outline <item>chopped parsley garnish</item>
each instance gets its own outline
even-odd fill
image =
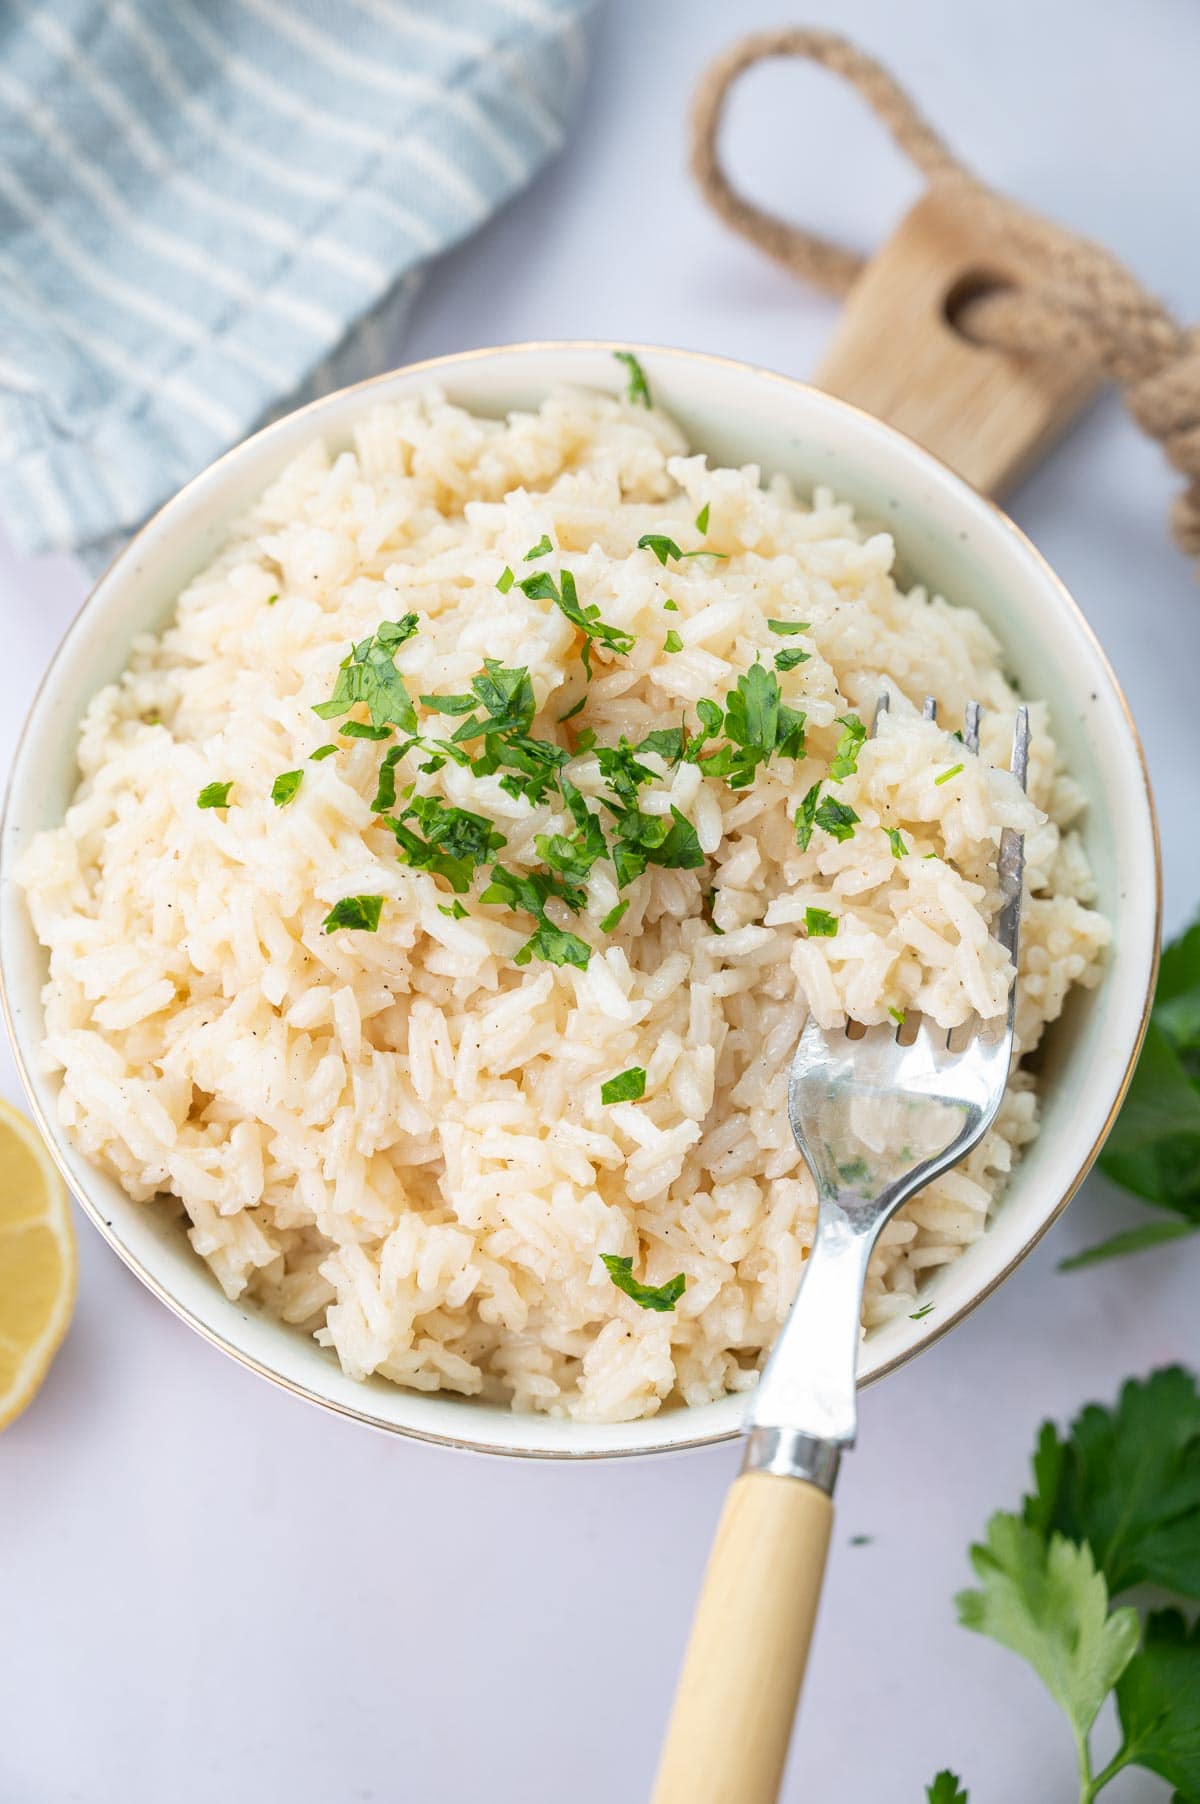
[[[860,819],[853,808],[826,796],[817,806],[814,821],[840,843],[853,837],[855,824]]]
[[[338,729],[340,735],[350,738],[381,742],[392,736],[392,726],[377,726],[367,723],[351,720]]]
[[[910,1319],[914,1321],[919,1321],[925,1318],[933,1311],[934,1305],[931,1303],[927,1303],[910,1314]]]
[[[333,743],[325,743],[309,755],[309,761],[319,762],[336,753],[339,748]]]
[[[809,623],[803,622],[787,622],[776,619],[768,619],[766,623],[769,631],[777,636],[791,636],[800,634],[809,630]]]
[[[837,746],[827,774],[828,780],[839,781],[856,772],[858,756],[867,738],[866,725],[857,716],[838,717],[838,722],[844,729]]]
[[[564,775],[559,779],[563,794],[578,831],[570,835],[536,835],[535,844],[543,863],[571,884],[580,884],[586,881],[595,862],[606,855],[607,845],[599,816],[591,811],[580,791]]]
[[[198,807],[202,809],[214,809],[227,807],[233,780],[211,782],[200,790],[196,798]]]
[[[678,632],[671,628],[667,634],[664,643],[664,651],[668,653],[677,653],[683,649],[683,642]]]
[[[376,794],[371,804],[371,812],[378,814],[388,813],[395,805],[396,799],[395,766],[415,742],[411,739],[404,744],[391,747],[384,757],[378,774]]]
[[[423,706],[435,713],[453,716],[460,716],[471,712],[479,705],[479,698],[476,694],[461,693],[440,696],[431,694],[421,694],[419,698]]]
[[[461,919],[466,917],[467,911],[460,900],[456,897],[449,905],[438,904],[438,911],[449,918]]]
[[[705,503],[696,517],[694,522],[696,530],[703,535],[707,532],[710,518],[710,503]]]
[[[646,1070],[638,1065],[625,1070],[603,1083],[601,1087],[601,1103],[607,1105],[627,1101],[638,1101],[644,1096],[646,1081]]]
[[[639,361],[633,353],[628,351],[615,351],[613,356],[625,365],[628,371],[626,398],[631,404],[640,403],[648,409],[653,405],[651,393],[645,374]]]
[[[587,698],[586,693],[569,709],[558,717],[558,724],[563,724],[578,715],[586,705]]]
[[[610,933],[614,930],[623,918],[629,907],[629,899],[626,898],[615,905],[601,920],[599,924],[600,932]]]
[[[898,859],[907,856],[908,851],[899,829],[889,827],[886,831],[893,857]]]
[[[805,714],[783,704],[776,675],[758,662],[737,679],[736,688],[727,694],[724,713],[716,730],[722,725],[730,744],[699,760],[706,774],[724,776],[732,789],[747,787],[753,781],[756,772],[775,753],[792,759],[803,757],[805,748]],[[697,710],[707,729],[712,718],[702,702]],[[713,714],[720,714],[713,704]]]
[[[838,918],[822,908],[809,906],[805,909],[805,925],[809,937],[836,937],[838,930]]]
[[[337,902],[325,919],[323,924],[326,934],[338,929],[353,929],[372,932],[377,931],[384,898],[378,895],[360,895],[346,897]]]
[[[548,535],[543,534],[539,541],[525,553],[523,561],[534,561],[552,552],[553,546]]]
[[[962,772],[965,767],[961,762],[952,766],[934,779],[935,787],[944,784]]]
[[[819,781],[809,789],[798,806],[795,817],[795,832],[796,842],[801,850],[806,850],[809,846],[816,818],[821,786]]]
[[[341,664],[333,695],[329,701],[315,705],[313,711],[323,719],[336,718],[346,714],[357,703],[366,703],[373,726],[399,725],[405,732],[416,732],[416,718],[411,699],[394,662],[396,651],[419,630],[419,616],[410,612],[397,621],[383,621],[374,634],[355,645]]]
[[[471,811],[448,805],[438,796],[415,794],[400,816],[380,815],[381,823],[389,828],[396,840],[399,861],[444,877],[456,893],[465,893],[469,889],[473,872],[508,842],[489,819]],[[416,820],[425,837],[407,823]]]
[[[782,673],[788,672],[809,659],[811,654],[797,648],[789,648],[774,654],[774,665],[776,670]]]
[[[678,604],[672,599],[666,599],[663,604],[665,610],[668,611],[678,612]]]
[[[679,763],[683,754],[685,739],[684,728],[677,728],[655,729],[639,742],[635,749],[638,752],[653,752],[664,758],[671,766]]]
[[[601,619],[598,605],[581,606],[574,577],[568,569],[561,572],[561,591],[549,572],[544,571],[524,580],[518,585],[530,599],[551,599],[568,620],[585,635],[581,658],[587,673],[591,676],[590,649],[593,640],[614,652],[625,655],[633,648],[634,636],[623,629],[610,625]]]
[[[276,592],[267,597],[265,605],[268,606],[272,606],[276,604],[280,598],[278,592]]]
[[[532,914],[537,922],[536,930],[514,956],[515,964],[526,965],[535,956],[558,967],[567,964],[583,969],[587,967],[591,953],[591,947],[577,936],[556,926],[545,914],[547,902],[554,897],[578,914],[586,902],[586,892],[551,872],[518,873],[496,863],[492,868],[489,882],[479,898],[482,903],[495,903]]]
[[[511,589],[515,580],[514,573],[510,566],[505,566],[495,585],[496,589],[502,594],[507,594]]]
[[[641,1307],[663,1313],[673,1312],[677,1301],[686,1288],[686,1275],[679,1273],[659,1287],[648,1286],[632,1277],[632,1257],[601,1254],[601,1258],[614,1285]]]
[[[717,892],[715,888],[705,894],[702,900],[702,914],[710,929],[715,935],[723,937],[725,930],[716,923],[713,913]]]
[[[663,534],[648,533],[641,536],[637,542],[637,549],[650,549],[664,568],[670,558],[681,559],[684,554],[672,538]]]
[[[300,788],[303,777],[303,771],[299,769],[282,773],[275,778],[270,793],[271,800],[277,806],[283,806],[292,801]]]
[[[906,1012],[893,1006],[889,1006],[888,1011],[889,1016],[899,1025],[903,1026],[906,1019]]]

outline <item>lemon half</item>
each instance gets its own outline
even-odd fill
[[[0,1430],[14,1420],[34,1397],[66,1332],[74,1305],[77,1265],[75,1240],[66,1188],[35,1128],[22,1114],[0,1098]]]

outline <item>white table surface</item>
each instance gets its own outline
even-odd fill
[[[5,1804],[275,1804],[475,1804],[633,1804],[645,1795],[709,1537],[737,1456],[728,1446],[649,1462],[553,1467],[479,1459],[386,1438],[297,1402],[229,1362],[167,1313],[81,1220],[82,1283],[74,1326],[37,1403],[0,1441],[0,1799]],[[785,1799],[913,1804],[938,1766],[950,1762],[970,1781],[972,1804],[1075,1798],[1070,1734],[1016,1658],[956,1626],[951,1596],[967,1580],[966,1549],[993,1509],[1016,1504],[1039,1419],[1113,1394],[1123,1376],[1199,1352],[1195,1302],[1200,1246],[1164,1250],[1070,1276],[1055,1271],[1061,1255],[1139,1217],[1139,1207],[1093,1179],[1049,1238],[992,1300],[953,1335],[863,1399],[860,1448],[844,1467],[832,1563]],[[599,20],[588,89],[569,151],[524,197],[429,279],[405,340],[412,357],[488,342],[557,336],[630,337],[738,354],[799,375],[812,368],[835,311],[730,236],[702,207],[684,174],[683,109],[698,69],[742,25],[787,23],[795,8],[703,0],[613,0]],[[823,12],[892,63],[947,132],[992,179],[1118,247],[1186,318],[1200,315],[1200,260],[1195,233],[1197,11],[1189,0],[1009,0],[845,0]],[[1144,734],[1164,827],[1168,927],[1181,925],[1200,898],[1194,705],[1200,661],[1200,603],[1192,573],[1165,536],[1172,475],[1110,398],[1093,411],[1011,505],[1079,598],[1114,660]],[[870,245],[914,194],[916,185],[857,107],[828,78],[780,68],[753,76],[731,120],[735,164],[756,191]],[[33,686],[86,586],[66,560],[21,561],[1,561],[0,760],[6,760]],[[1165,1796],[1158,1782],[1132,1772],[1104,1795],[1127,1804]],[[0,1089],[19,1095],[5,1049]]]

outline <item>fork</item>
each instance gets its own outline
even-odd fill
[[[793,1057],[788,1096],[791,1129],[816,1183],[819,1198],[815,1239],[796,1298],[747,1410],[744,1468],[731,1489],[713,1546],[653,1793],[653,1804],[771,1804],[778,1794],[813,1629],[832,1526],[832,1496],[842,1450],[853,1446],[856,1430],[856,1374],[863,1293],[869,1262],[883,1228],[916,1192],[963,1158],[987,1132],[1004,1096],[1013,1047],[1016,982],[1013,978],[1005,1015],[967,1035],[905,1020],[900,1026],[823,1030],[809,1015]],[[1023,874],[1023,836],[1008,827],[1001,834],[997,864],[1001,901],[994,932],[1016,969]],[[1028,711],[1021,707],[1015,725],[1010,769],[1025,786],[1029,743]],[[966,708],[962,741],[969,752],[978,753],[981,709],[972,701]],[[886,693],[877,702],[872,736],[889,706]],[[936,701],[928,698],[923,718],[937,720]]]

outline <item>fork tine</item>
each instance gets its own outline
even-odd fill
[[[969,752],[977,755],[979,751],[979,743],[981,707],[977,701],[971,700],[966,703],[964,731],[964,745]]]
[[[938,705],[935,697],[931,696],[926,696],[923,707],[923,719],[928,721],[935,722],[937,718],[937,711]]]
[[[878,697],[875,708],[870,731],[870,737],[874,738],[877,734],[882,716],[889,712],[890,704],[890,693],[884,690]]]
[[[997,865],[1002,899],[1002,905],[996,927],[996,937],[1005,948],[1015,966],[1017,961],[1023,881],[1024,846],[1023,834],[1006,827],[1001,834]],[[1023,706],[1018,709],[1014,729],[1011,769],[1024,790],[1026,786],[1030,735],[1028,709]],[[1015,981],[1009,994],[1009,1019],[1011,1024],[1015,1003]]]
[[[1014,728],[1011,762],[1010,768],[1024,790],[1027,780],[1028,755],[1030,740],[1029,711],[1023,704],[1017,711]]]

